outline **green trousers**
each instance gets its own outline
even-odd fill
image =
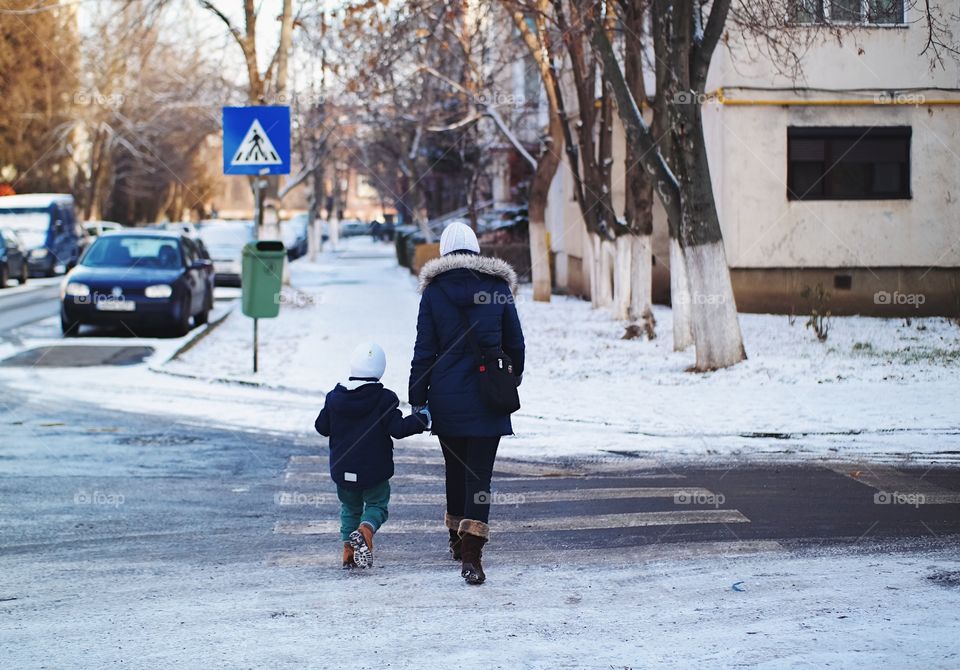
[[[389,481],[385,481],[377,485],[363,490],[349,489],[337,485],[337,494],[341,504],[340,512],[341,532],[341,540],[347,541],[351,532],[357,529],[361,522],[367,522],[376,532],[388,517],[388,507],[390,496],[390,490]]]

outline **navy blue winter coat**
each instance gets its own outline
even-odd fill
[[[433,434],[452,437],[488,437],[512,434],[510,414],[498,414],[488,409],[481,400],[476,356],[468,341],[457,307],[464,309],[481,348],[500,347],[512,360],[515,374],[522,375],[524,367],[524,340],[513,297],[516,286],[516,274],[504,260],[469,254],[455,253],[427,262],[420,273],[421,298],[417,328],[417,335],[409,384],[409,400],[412,405],[430,404]]]
[[[367,383],[351,390],[339,384],[326,395],[325,405],[315,422],[315,428],[321,435],[329,437],[331,478],[339,485],[349,489],[367,489],[389,479],[394,475],[392,436],[398,439],[423,432],[427,423],[423,414],[416,414],[404,417],[398,408],[399,402],[397,395],[379,383]]]

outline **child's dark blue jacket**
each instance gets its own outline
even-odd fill
[[[426,429],[426,417],[420,413],[404,417],[398,408],[399,402],[397,395],[379,383],[366,383],[351,391],[339,384],[327,394],[325,404],[315,422],[315,428],[321,435],[329,437],[331,476],[337,484],[349,489],[366,489],[389,479],[394,473],[392,437],[398,439],[422,432]]]

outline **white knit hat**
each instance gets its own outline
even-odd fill
[[[379,345],[371,341],[367,341],[360,344],[354,349],[350,357],[351,377],[380,379],[384,373],[386,361],[384,352]]]
[[[469,226],[462,222],[458,221],[454,221],[447,225],[442,233],[440,241],[440,253],[442,256],[457,251],[468,251],[480,254],[480,249],[479,244],[475,233]]]

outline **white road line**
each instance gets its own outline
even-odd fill
[[[909,504],[960,504],[960,493],[943,488],[925,480],[916,475],[900,471],[893,467],[872,465],[862,467],[849,464],[831,464],[830,469],[887,495],[877,504],[894,504],[898,502]]]
[[[505,482],[543,482],[552,480],[573,479],[580,481],[589,481],[593,479],[618,480],[634,480],[676,479],[675,475],[591,475],[587,476],[571,474],[560,476],[534,476],[530,477],[518,476],[494,476],[494,483]],[[284,472],[284,482],[291,484],[313,484],[331,481],[328,472],[289,471]],[[390,480],[391,484],[414,484],[433,483],[443,485],[443,475],[439,474],[404,474],[396,475]]]
[[[672,511],[561,517],[544,519],[496,520],[491,524],[493,532],[548,531],[563,531],[609,529],[676,525],[749,523],[749,519],[736,510],[719,510]],[[339,522],[334,520],[317,520],[304,522],[277,522],[274,527],[274,533],[305,535],[335,534],[339,532]],[[398,520],[389,522],[380,529],[380,533],[395,534],[444,532],[444,527],[440,521]]]
[[[714,496],[712,492],[703,488],[661,487],[648,487],[644,488],[597,488],[519,492],[493,492],[492,504],[505,506],[526,504],[599,500],[663,498],[673,498],[679,495],[686,495],[686,499],[706,498]],[[335,493],[323,492],[285,491],[278,494],[283,505],[306,507],[340,503]],[[447,498],[442,493],[398,493],[391,497],[390,505],[444,505]]]

